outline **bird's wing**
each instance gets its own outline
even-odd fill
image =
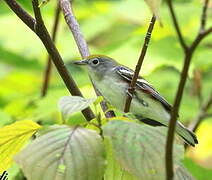
[[[142,90],[146,93],[151,95],[154,99],[158,100],[168,111],[171,111],[172,106],[158,93],[145,79],[139,76],[138,80],[137,78],[136,86]],[[134,74],[134,71],[126,67],[122,66],[118,66],[117,68],[116,66],[116,71],[121,77],[129,82],[131,82],[132,79]]]

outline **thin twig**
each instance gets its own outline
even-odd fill
[[[200,26],[200,33],[203,32],[204,32],[205,28],[206,21],[207,17],[207,12],[209,0],[204,0],[204,5],[202,9],[201,21]]]
[[[136,81],[137,81],[142,64],[144,60],[144,58],[146,54],[149,42],[151,38],[151,34],[153,30],[156,19],[156,18],[153,14],[153,17],[151,19],[146,35],[144,43],[142,49],[141,54],[140,56],[137,64],[135,70],[132,80],[128,89],[128,92],[126,101],[124,111],[125,113],[129,112],[133,94],[135,90]]]
[[[194,51],[198,45],[202,40],[203,39],[212,32],[212,27],[208,28],[208,29],[204,31],[199,33],[196,37],[194,41],[190,47],[190,51]]]
[[[33,0],[33,4],[36,16],[36,17],[38,21],[36,22],[34,18],[29,15],[15,0],[4,0],[15,14],[33,31],[35,32],[43,43],[51,57],[56,67],[66,86],[69,91],[72,95],[81,96],[83,96],[82,95],[79,89],[73,79],[69,74],[59,53],[51,39],[51,38],[43,22],[38,6],[38,2],[37,0]],[[95,117],[93,113],[90,108],[88,108],[83,111],[82,112],[84,116],[87,120],[91,120]]]
[[[178,24],[176,18],[175,14],[173,10],[172,2],[171,0],[167,0],[168,5],[171,13],[175,28],[179,38],[179,40],[181,44],[185,54],[184,61],[183,69],[181,75],[180,80],[175,98],[174,104],[171,113],[171,118],[169,123],[168,130],[166,145],[166,155],[165,159],[166,163],[166,180],[172,180],[174,176],[173,167],[173,147],[174,133],[178,114],[180,103],[182,99],[183,92],[185,85],[191,60],[194,52],[196,48],[202,40],[204,38],[212,32],[212,27],[207,30],[199,32],[196,37],[192,44],[188,47],[185,43],[183,38]]]
[[[174,134],[177,118],[178,113],[180,104],[182,98],[183,92],[185,86],[186,78],[187,80],[187,75],[191,60],[192,56],[192,54],[190,53],[185,55],[184,64],[183,69],[181,75],[180,82],[178,86],[177,94],[176,94],[173,108],[171,112],[171,117],[168,128],[168,131],[166,145],[166,176],[167,174],[166,180],[172,180],[174,175],[173,170],[173,146]]]
[[[48,55],[46,67],[44,74],[43,87],[42,85],[41,93],[41,97],[43,97],[47,94],[47,90],[49,85],[50,77],[52,66],[52,61],[50,55]],[[54,22],[52,32],[52,40],[54,44],[55,42],[57,33],[59,24],[60,11],[60,7],[58,2],[56,6],[55,13]]]
[[[69,0],[59,0],[61,9],[62,9],[66,22],[73,35],[78,48],[82,58],[85,58],[89,56],[90,54],[88,46],[86,41],[80,29],[79,23],[78,23],[76,18],[75,17],[73,12],[72,5]],[[107,109],[108,109],[106,102],[102,101],[104,102],[101,102],[101,106],[104,113],[105,111],[105,115],[107,118],[114,117],[115,115],[115,113],[113,111],[106,112]],[[101,96],[101,94],[95,86],[91,80],[92,83],[97,96]]]
[[[167,0],[167,3],[171,14],[172,20],[178,36],[179,40],[180,43],[184,51],[187,51],[187,46],[184,39],[179,26],[175,13],[172,2],[172,0]]]

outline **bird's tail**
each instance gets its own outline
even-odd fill
[[[177,134],[183,138],[186,143],[192,146],[195,146],[195,144],[198,144],[198,141],[196,136],[193,132],[189,130],[185,127],[184,126],[184,125],[179,122],[177,122],[176,126],[176,130]]]

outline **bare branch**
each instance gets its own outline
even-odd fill
[[[187,49],[187,46],[184,39],[179,26],[176,15],[175,14],[172,2],[172,0],[167,0],[167,2],[171,15],[173,23],[179,39],[179,41],[184,51],[188,50]]]
[[[59,0],[61,9],[62,9],[66,22],[73,35],[78,48],[82,58],[84,58],[90,55],[89,49],[86,41],[82,33],[81,32],[80,27],[75,17],[73,12],[72,5],[69,1],[70,0]],[[105,102],[101,102],[101,106],[104,113],[105,111],[105,115],[107,118],[114,117],[115,115],[115,113],[113,111],[106,112],[107,109],[108,109],[107,105]],[[91,80],[92,83],[94,88],[97,95],[97,96],[101,96],[101,94],[95,86]]]
[[[175,98],[174,104],[172,109],[170,122],[169,122],[167,138],[166,145],[166,180],[172,180],[174,175],[173,170],[173,146],[174,134],[177,118],[181,100],[182,100],[183,91],[185,86],[186,81],[191,60],[193,55],[196,48],[202,40],[204,38],[212,32],[212,27],[205,31],[200,31],[197,35],[195,39],[192,44],[188,47],[185,43],[179,28],[173,8],[172,4],[172,0],[167,0],[167,1],[174,24],[176,30],[182,47],[184,50],[185,55],[184,60],[183,70],[182,71],[180,80]],[[204,9],[202,14],[206,13],[207,8],[207,6],[205,11]],[[204,18],[203,26],[205,26],[205,21],[206,21]],[[205,17],[206,18],[206,14],[201,16]],[[206,7],[204,5],[203,9]],[[202,25],[202,20],[201,23]]]
[[[82,95],[76,84],[73,79],[69,74],[59,53],[51,39],[51,38],[44,24],[40,13],[40,9],[38,7],[38,0],[33,0],[33,8],[35,12],[36,17],[36,21],[24,10],[22,8],[15,0],[4,0],[8,5],[17,15],[31,30],[35,32],[43,43],[51,57],[56,67],[66,86],[69,91],[72,95],[81,96],[83,96]],[[87,120],[91,120],[95,117],[93,113],[90,108],[88,108],[81,112],[83,112],[83,114]]]
[[[211,27],[206,30],[202,31],[198,34],[190,47],[190,51],[194,51],[201,41],[207,36],[211,33],[212,33],[212,27]]]
[[[126,100],[124,112],[126,113],[129,112],[133,94],[135,90],[136,81],[137,81],[142,64],[144,60],[144,56],[145,57],[149,42],[151,38],[151,34],[153,30],[156,19],[156,18],[153,14],[153,16],[150,22],[146,35],[144,43],[142,49],[141,54],[137,63],[134,74],[132,80],[128,89],[129,94],[127,94],[127,98]]]
[[[44,74],[43,87],[42,85],[41,93],[41,97],[44,97],[46,95],[49,84],[51,71],[52,67],[52,61],[50,55],[48,55],[46,67]],[[59,24],[60,8],[59,3],[57,3],[55,11],[55,15],[53,27],[52,34],[52,39],[53,43],[55,43],[56,37],[57,32]]]
[[[180,82],[178,86],[177,95],[176,93],[174,104],[171,113],[171,117],[168,128],[168,131],[166,145],[166,171],[167,175],[166,180],[172,180],[174,175],[173,170],[173,147],[174,133],[177,119],[180,103],[182,99],[183,92],[185,85],[189,68],[192,56],[192,53],[190,52],[185,55],[183,69],[181,75]]]

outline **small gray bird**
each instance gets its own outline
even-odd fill
[[[109,57],[101,55],[92,55],[83,60],[74,62],[75,64],[80,65],[86,65],[88,69],[89,74],[93,82],[97,88],[101,93],[105,99],[105,100],[118,109],[122,111],[124,110],[126,99],[126,94],[134,73],[134,71],[124,66],[117,63],[116,61]],[[157,126],[168,126],[170,118],[171,106],[146,80],[141,77],[139,77],[136,83],[136,89],[132,99],[130,111],[132,113],[136,116],[136,118],[150,125]],[[198,143],[197,139],[195,134],[186,128],[177,120],[176,129],[177,134],[183,138],[185,142],[193,146]]]

